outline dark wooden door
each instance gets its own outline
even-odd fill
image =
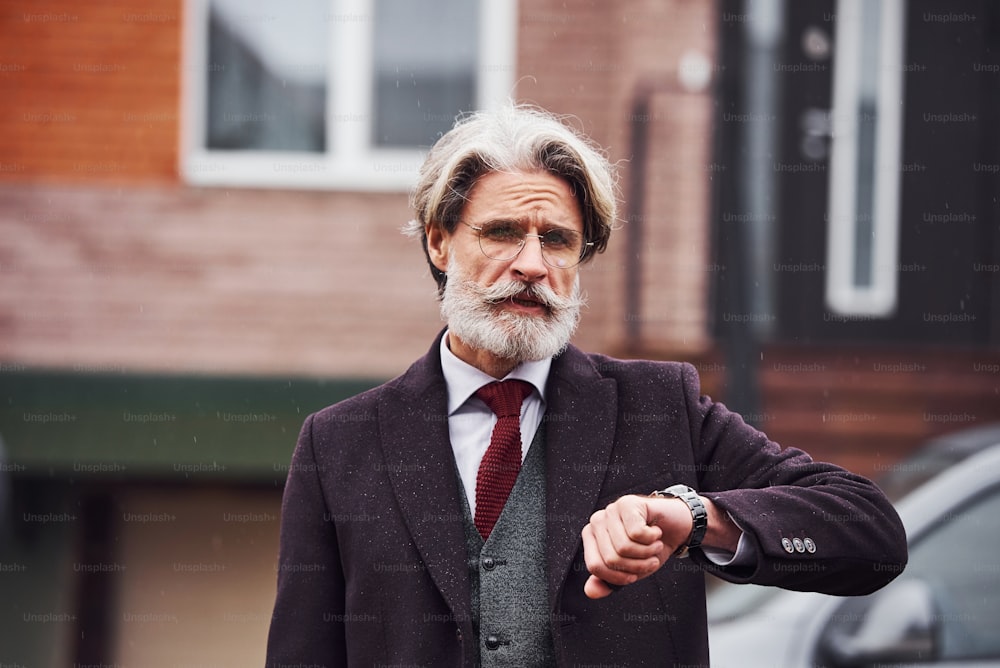
[[[865,342],[984,345],[997,342],[1000,290],[1000,140],[998,106],[1000,88],[1000,7],[986,0],[943,3],[920,0],[899,3],[898,22],[880,8],[885,2],[787,2],[775,75],[775,151],[772,163],[775,200],[770,242],[773,246],[764,281],[773,313],[756,315],[772,321],[762,337],[776,342],[803,343]],[[856,55],[846,59],[856,70],[845,95],[836,71],[849,71],[837,49]],[[895,159],[883,149],[895,126],[897,135]],[[737,237],[744,250],[755,241],[752,233]],[[872,11],[877,16],[843,16],[844,12]],[[729,236],[718,236],[724,246]]]

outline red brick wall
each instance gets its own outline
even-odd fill
[[[111,3],[83,3],[70,0],[5,2],[0,18],[0,98],[4,101],[0,113],[0,170],[4,179],[120,183],[176,181],[181,13],[181,0],[128,0]]]
[[[179,188],[31,187],[20,185],[0,188],[0,360],[28,365],[119,371],[134,369],[172,372],[378,376],[397,373],[425,349],[440,325],[431,281],[417,244],[398,232],[409,213],[405,196]]]

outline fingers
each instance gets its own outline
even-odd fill
[[[622,556],[634,558],[645,558],[656,554],[660,546],[656,544],[662,536],[661,528],[649,524],[645,501],[637,497],[624,497],[595,513],[590,518],[599,538],[606,535]]]
[[[606,597],[615,591],[619,587],[613,587],[594,575],[590,575],[584,587],[584,592],[587,597],[593,599],[598,599]]]
[[[627,570],[624,561],[617,556],[612,548],[603,548],[607,553],[606,559],[592,526],[587,524],[582,533],[584,548],[584,557],[588,571],[606,584],[621,585],[629,584],[639,579],[636,573]],[[609,588],[607,593],[611,593]]]
[[[658,527],[647,525],[644,497],[623,497],[603,510],[596,512],[582,532],[585,563],[592,576],[585,585],[585,594],[592,598],[601,598],[610,594],[614,590],[610,587],[630,584],[656,571],[669,556],[661,539],[662,532]]]

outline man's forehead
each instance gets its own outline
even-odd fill
[[[486,220],[501,219],[582,227],[582,217],[579,203],[569,182],[562,178],[544,171],[526,172],[505,172],[495,171],[483,175],[471,189],[465,208],[466,214],[482,223]]]

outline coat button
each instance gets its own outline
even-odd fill
[[[485,638],[485,645],[488,650],[495,650],[499,648],[501,644],[499,637],[491,634]]]
[[[482,565],[487,571],[492,570],[496,567],[496,562],[494,558],[490,557],[485,557],[482,561]]]
[[[786,537],[781,539],[781,543],[783,548],[787,553],[791,553],[795,550],[792,541]]]
[[[817,548],[815,543],[812,539],[807,537],[803,541],[805,549],[808,553],[815,553]]]
[[[803,541],[799,538],[795,537],[793,540],[794,551],[801,553],[805,551],[805,547]]]

